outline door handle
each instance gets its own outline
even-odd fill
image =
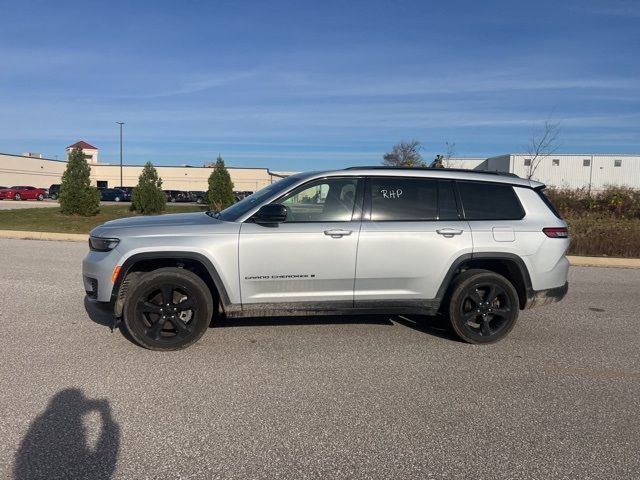
[[[324,234],[333,238],[340,238],[344,236],[348,236],[352,234],[352,230],[336,229],[329,229],[331,230],[326,230],[325,229]]]
[[[450,228],[444,228],[442,229],[437,229],[436,232],[441,235],[442,235],[447,238],[451,238],[456,235],[461,235],[463,232],[463,230],[456,229]]]

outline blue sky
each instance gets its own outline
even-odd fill
[[[532,132],[549,117],[562,123],[561,152],[640,153],[640,1],[608,0],[528,1],[277,1],[132,1],[124,2],[0,1],[0,153],[42,152],[49,158],[63,158],[65,146],[81,138],[101,148],[101,161],[118,162],[118,121],[125,121],[125,163],[201,164],[220,153],[231,166],[264,166],[279,170],[302,170],[380,163],[382,153],[399,140],[422,140],[426,159],[443,150],[445,141],[454,143],[457,156],[491,155],[523,150]]]

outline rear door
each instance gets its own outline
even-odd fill
[[[358,307],[376,306],[382,299],[385,305],[399,302],[416,303],[435,298],[451,264],[461,255],[472,253],[472,238],[468,223],[461,218],[452,181],[418,177],[395,177],[373,177],[368,179],[365,200],[365,210],[358,247],[354,304]]]
[[[360,223],[363,180],[352,177],[333,177],[311,181],[295,189],[277,201],[287,207],[288,213],[286,222],[273,226],[258,225],[250,220],[242,224],[240,233],[239,260],[241,295],[243,305],[256,304],[303,302],[303,309],[352,307],[356,256]]]

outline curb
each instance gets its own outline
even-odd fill
[[[67,241],[84,242],[88,241],[88,234],[82,234],[59,233],[49,232],[25,231],[4,230],[0,230],[0,238],[13,239],[41,240],[58,241]],[[567,256],[571,266],[607,267],[622,268],[640,268],[640,259],[633,258],[596,257],[578,256]]]
[[[620,268],[640,268],[640,259],[634,258],[595,257],[576,256],[567,256],[571,266],[609,267]]]
[[[26,231],[4,230],[0,230],[0,238],[13,239],[39,240],[62,241],[67,241],[84,242],[88,241],[88,235],[84,234],[59,233],[49,232]]]

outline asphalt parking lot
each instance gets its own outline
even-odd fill
[[[0,240],[0,318],[4,331],[0,353],[0,478],[207,478],[354,478],[567,479],[640,478],[640,270],[572,267],[570,293],[563,303],[524,312],[512,334],[499,344],[481,347],[462,344],[450,336],[438,319],[392,317],[284,319],[221,321],[190,349],[169,353],[148,352],[106,327],[107,313],[84,306],[79,264],[87,248],[84,243]]]

